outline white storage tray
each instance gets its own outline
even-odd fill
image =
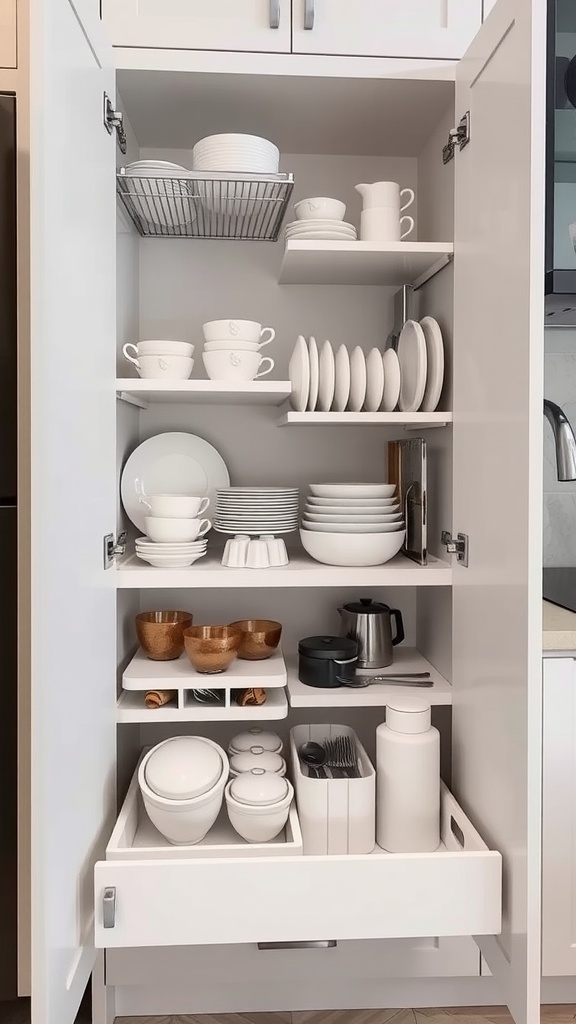
[[[304,844],[304,851],[307,855],[338,854],[370,854],[375,847],[375,772],[369,758],[352,729],[342,725],[317,724],[296,726],[290,732],[292,771]],[[346,735],[352,739],[357,749],[363,778],[356,779],[336,778],[323,780],[309,777],[304,774],[298,755],[298,749],[302,743],[311,740],[321,743],[339,735]]]

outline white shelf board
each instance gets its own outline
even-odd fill
[[[266,703],[260,706],[241,707],[235,704],[228,706],[187,703],[183,708],[178,708],[176,703],[169,704],[157,709],[150,709],[145,706],[143,692],[124,690],[117,702],[117,719],[118,723],[155,722],[175,723],[180,722],[209,721],[217,722],[224,721],[252,722],[284,719],[288,713],[288,703],[285,688],[268,689]],[[215,681],[220,676],[203,676],[204,687],[220,688]]]
[[[259,405],[280,406],[289,396],[291,392],[290,381],[264,380],[241,382],[202,380],[158,380],[135,378],[119,378],[116,382],[117,398],[137,404],[166,403],[220,404],[227,405]]]
[[[116,589],[259,588],[312,588],[369,586],[373,587],[414,586],[452,586],[452,568],[450,563],[429,556],[429,565],[421,567],[401,554],[383,565],[364,567],[347,567],[324,565],[301,553],[292,556],[288,566],[265,569],[236,569],[222,566],[219,554],[208,554],[190,567],[178,569],[164,569],[151,566],[132,555],[119,562],[114,576]]]
[[[413,413],[393,412],[389,413],[383,412],[301,412],[289,411],[282,416],[278,422],[278,426],[300,425],[305,426],[332,426],[336,425],[355,426],[385,426],[398,427],[402,426],[423,429],[431,427],[442,427],[452,422],[453,416],[452,412]]]
[[[198,673],[193,667],[185,651],[178,659],[167,661],[150,660],[140,647],[123,674],[122,686],[124,690],[145,691],[152,689],[175,690],[187,690],[196,688],[233,689],[255,686],[264,688],[285,687],[287,679],[286,667],[281,650],[277,649],[270,658],[259,661],[236,659],[226,672],[210,675]]]
[[[296,661],[288,665],[288,694],[291,707],[302,708],[383,707],[390,698],[401,696],[405,699],[425,700],[432,705],[452,705],[452,686],[417,649],[399,646],[394,649],[394,661],[392,665],[380,670],[360,670],[357,675],[367,676],[397,672],[416,672],[429,671],[434,684],[431,688],[378,684],[362,689],[355,689],[344,687],[329,689],[316,688],[305,685],[298,678]]]
[[[281,284],[346,285],[374,285],[399,286],[411,283],[434,268],[435,264],[453,254],[453,243],[401,242],[392,243],[319,241],[287,241],[279,280]]]

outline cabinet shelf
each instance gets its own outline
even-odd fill
[[[279,280],[281,284],[342,285],[366,285],[399,286],[411,283],[445,265],[447,258],[453,256],[453,244],[436,242],[391,242],[387,243],[322,241],[287,241]]]
[[[453,422],[453,414],[449,412],[433,412],[429,413],[421,412],[412,413],[396,412],[301,412],[289,411],[282,416],[278,423],[280,427],[297,425],[306,426],[390,426],[394,427],[403,426],[407,428],[422,429],[437,427],[443,427]]]
[[[288,703],[285,688],[268,689],[266,703],[262,705],[242,707],[226,699],[226,703],[219,705],[203,704],[195,701],[189,691],[183,694],[183,706],[179,707],[174,702],[157,709],[150,709],[145,706],[143,692],[124,690],[117,702],[117,723],[142,723],[215,722],[234,721],[238,722],[269,721],[286,718],[288,713]],[[203,676],[203,686],[218,689],[218,685],[214,683],[215,676]]]
[[[116,382],[117,398],[146,409],[150,403],[179,403],[225,405],[258,405],[281,406],[291,394],[291,385],[289,381],[269,380],[239,382],[204,380],[158,380],[134,378],[119,378]]]

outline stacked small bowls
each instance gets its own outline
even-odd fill
[[[402,547],[405,537],[405,524],[394,484],[349,484],[312,484],[305,508],[300,535],[303,547],[316,560],[329,565],[356,566],[383,564],[395,556]]]
[[[194,345],[186,342],[165,340],[148,340],[136,344],[128,343],[123,346],[123,353],[126,359],[135,366],[141,378],[164,379],[189,379],[194,365],[193,353]]]
[[[156,567],[173,568],[187,567],[206,554],[207,542],[205,535],[212,528],[211,520],[198,518],[209,506],[209,498],[184,494],[159,494],[157,495],[141,495],[140,501],[150,513],[144,519],[147,536],[137,538],[135,545],[137,557]]]
[[[315,197],[302,200],[294,206],[296,220],[286,225],[285,234],[286,240],[298,240],[327,239],[346,241],[355,241],[357,237],[356,228],[351,224],[343,221],[347,209],[344,203],[338,200],[326,197]]]

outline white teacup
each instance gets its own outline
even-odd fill
[[[401,188],[397,182],[382,181],[369,184],[358,184],[356,189],[362,197],[364,210],[387,207],[392,207],[397,211],[398,215],[406,210],[415,201],[415,192],[409,188]],[[405,195],[409,196],[407,201],[401,206],[401,200]]]
[[[228,351],[233,350],[255,352],[259,351],[260,345],[257,343],[242,341],[236,341],[227,340],[221,341],[205,342],[204,349],[206,351]]]
[[[149,340],[140,342],[136,345],[128,343],[123,346],[123,355],[130,361],[137,365],[138,358],[142,356],[153,355],[166,355],[186,357],[191,358],[194,352],[194,345],[189,343],[177,341],[165,340]],[[130,355],[130,351],[134,352],[134,356]]]
[[[218,341],[229,339],[233,341],[238,340],[259,343],[260,347],[269,344],[275,337],[275,330],[270,327],[264,327],[259,323],[247,320],[217,320],[208,322],[203,325],[204,339],[209,342]],[[270,332],[270,337],[263,341],[263,336],[266,332]]]
[[[204,352],[202,356],[206,372],[211,380],[237,380],[250,381],[268,374],[274,367],[274,360],[270,357],[261,357],[258,352],[249,352],[238,350],[231,350],[227,351],[218,351]],[[260,367],[267,362],[271,364],[268,368],[259,372]]]
[[[156,543],[191,542],[204,535],[211,529],[212,524],[209,519],[197,519],[147,516],[145,520],[145,527],[148,537]]]
[[[178,518],[193,519],[203,514],[207,509],[210,503],[210,498],[189,495],[171,494],[159,494],[161,495],[140,496],[140,501],[149,511],[152,517]]]
[[[177,356],[169,356],[159,355],[157,356],[141,356],[135,363],[140,377],[148,379],[189,379],[194,365],[194,359]]]
[[[361,218],[360,237],[362,241],[400,241],[413,231],[415,224],[413,218],[407,215],[400,218],[396,210],[388,208],[362,210]],[[407,228],[403,230],[403,223],[409,224]]]

